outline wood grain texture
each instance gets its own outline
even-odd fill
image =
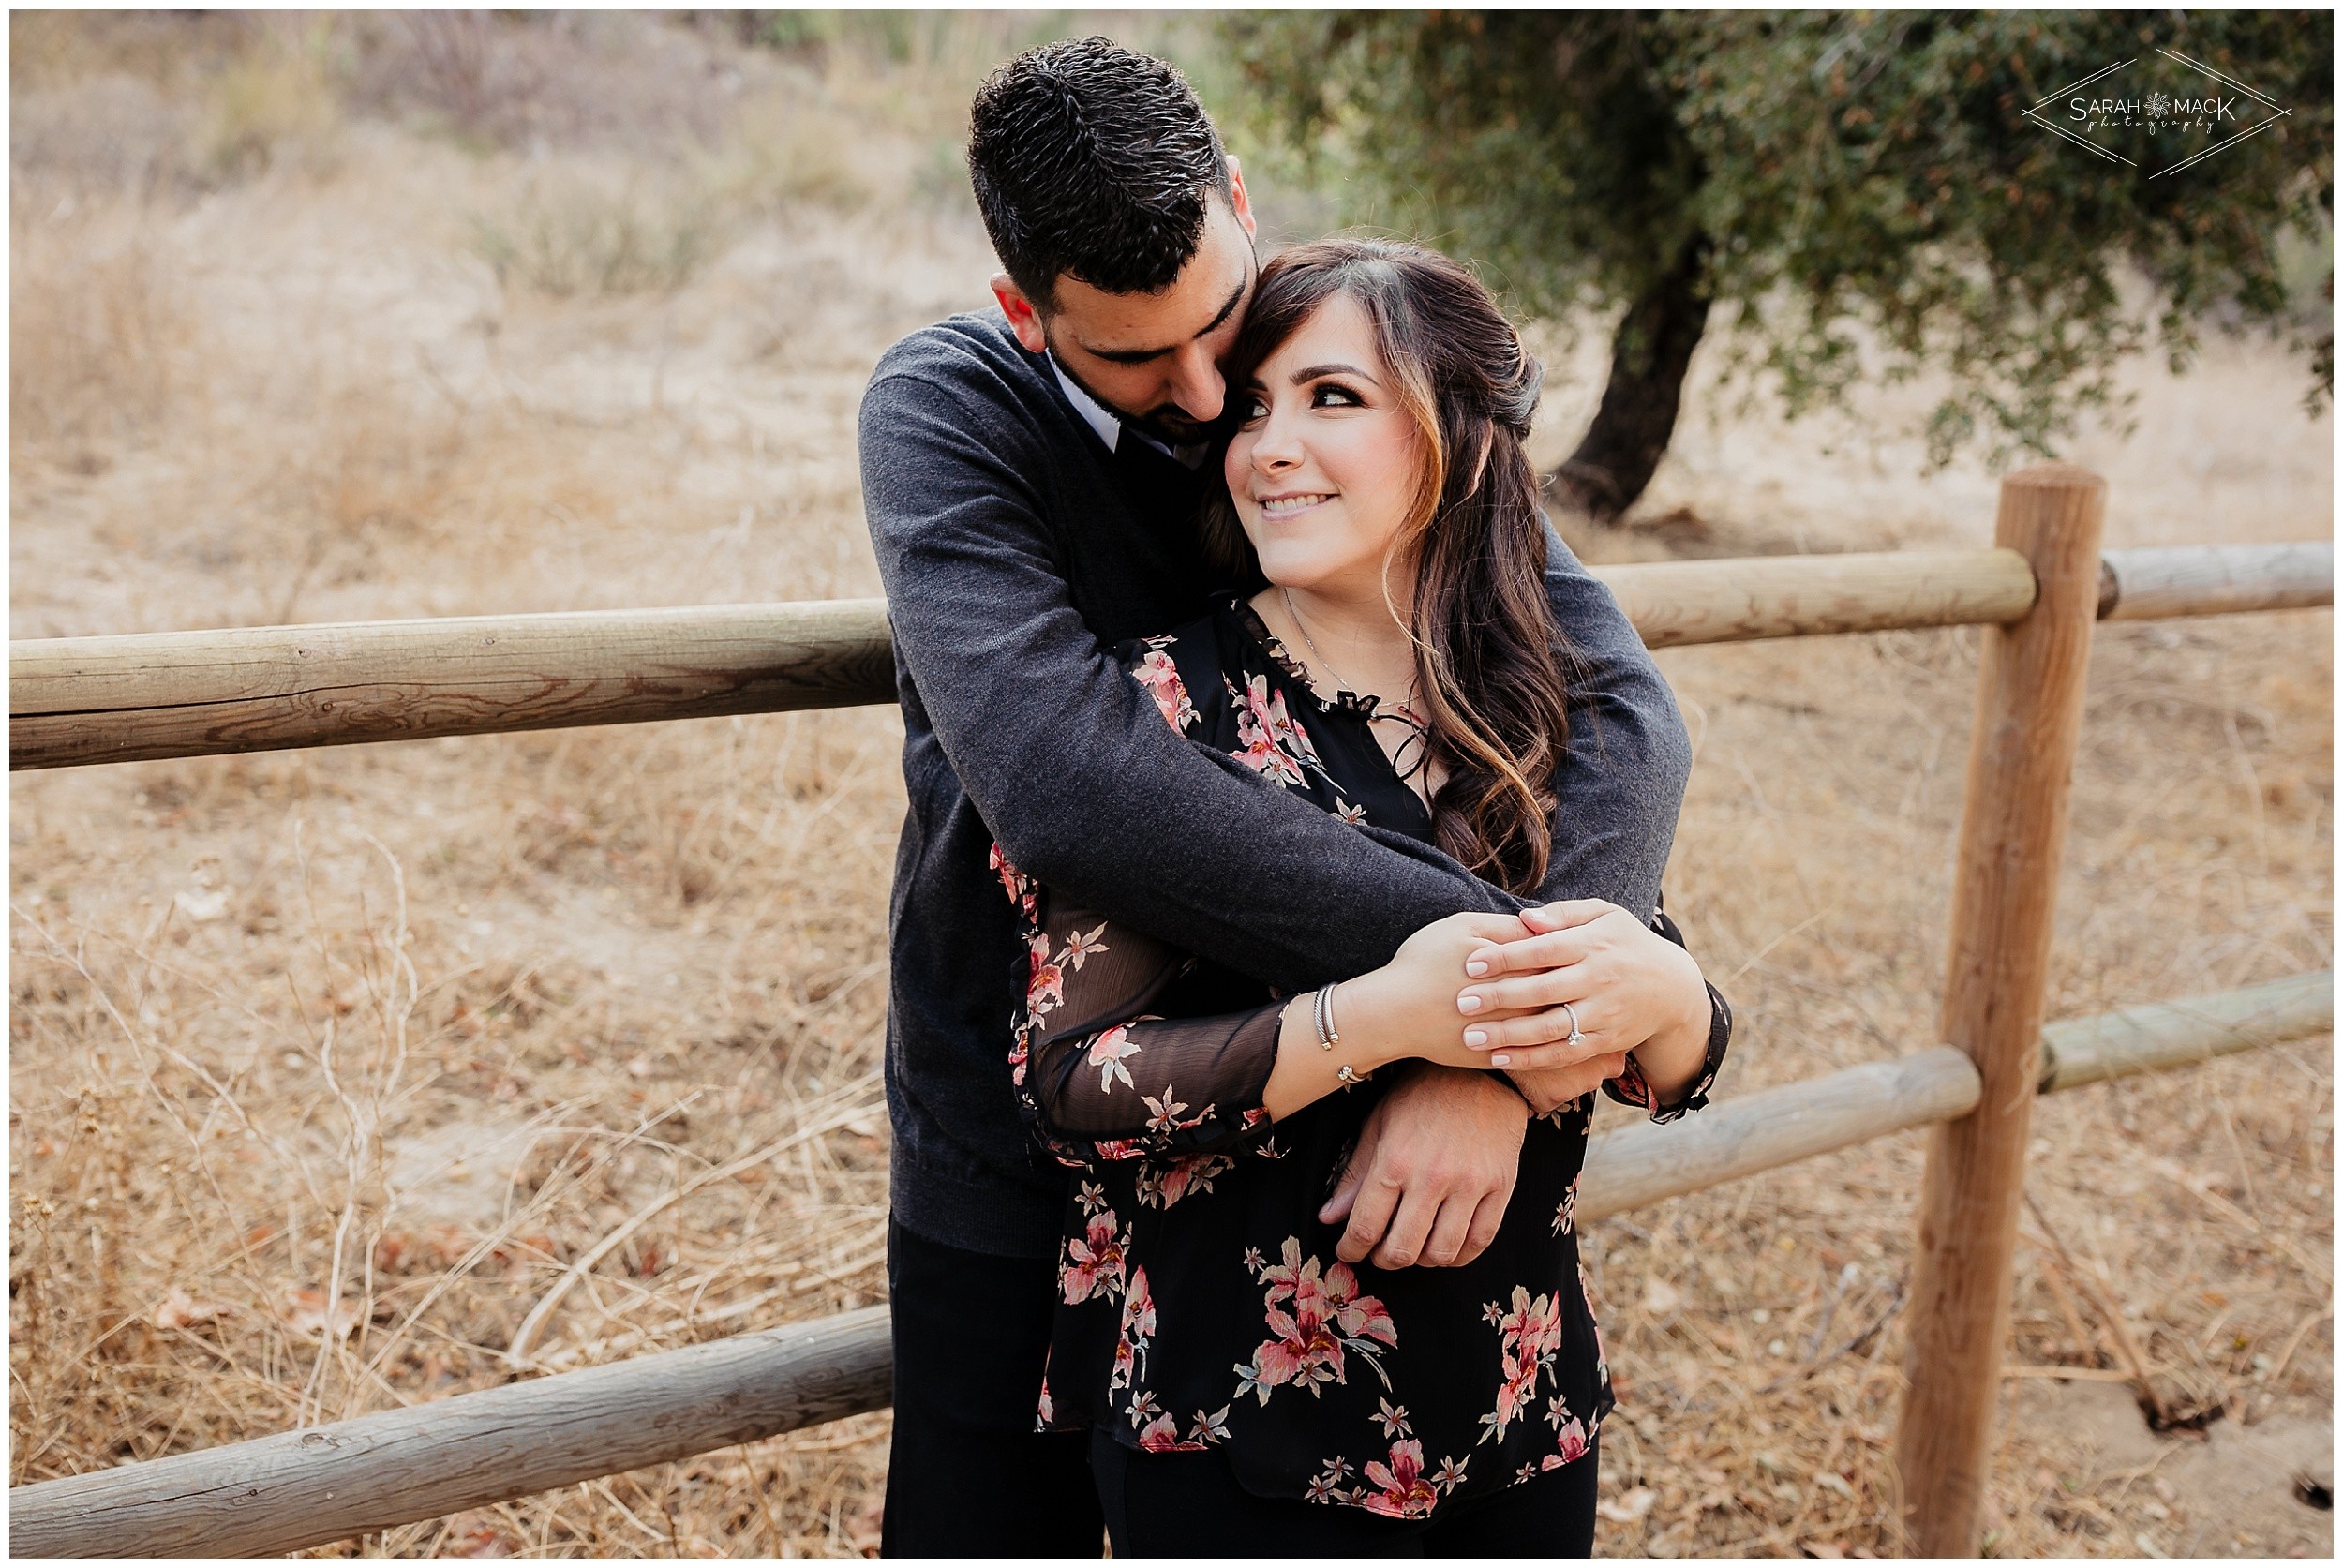
[[[2147,1005],[2052,1023],[2043,1030],[2042,1093],[2054,1092],[2143,1072],[2167,1070],[2273,1044],[2333,1031],[2334,972],[2318,971],[2177,1002]]]
[[[2104,552],[2098,615],[2101,620],[2122,620],[2160,619],[2329,605],[2333,605],[2334,550],[2332,540],[2279,544],[2126,548]]]
[[[1598,567],[1592,570],[1610,589],[1649,648],[1910,628],[2010,621],[2027,613],[2034,600],[2035,585],[2023,558],[2003,549],[1956,549],[1773,557]]]
[[[883,602],[852,600],[298,626],[25,641],[11,644],[11,769],[24,769],[879,703],[895,695]],[[2035,592],[2031,572],[2013,551],[1990,548],[1677,562],[1595,568],[1651,648],[2011,620],[2027,613]],[[2332,602],[2332,546],[2321,544],[2110,552],[2099,600],[2114,618],[2216,613]]]
[[[11,767],[18,769],[891,702],[894,671],[883,600],[866,600],[334,624],[13,642],[11,646]]]
[[[398,1411],[20,1488],[9,1494],[13,1543],[20,1555],[231,1554],[294,1550],[703,1450],[878,1408],[890,1399],[884,1308],[871,1310],[410,1407]],[[1942,1047],[1730,1099],[1667,1126],[1638,1123],[1590,1142],[1575,1214],[1586,1222],[1762,1172],[1878,1137],[1970,1113],[1982,1081],[1966,1053]],[[2043,1075],[2042,1093],[2176,1067],[2316,1032],[2331,1024],[2332,972],[2319,972],[2228,992],[2052,1023],[2044,1032],[2045,1055],[2071,1067]],[[516,1442],[512,1435],[543,1427],[550,1443]]]
[[[1983,633],[1978,692],[1956,865],[1948,961],[1939,1038],[1973,1058],[1982,1083],[1977,1109],[1933,1132],[1918,1207],[1905,1369],[1908,1387],[1896,1438],[1903,1520],[1918,1555],[1967,1557],[1977,1553],[2032,1107],[2039,1085],[2042,1023],[2053,908],[2098,590],[2106,485],[2095,473],[2070,464],[2046,462],[2004,480],[1995,541],[2030,560],[2039,591],[2025,620]]]
[[[11,1489],[8,1504],[9,1550],[16,1557],[276,1555],[883,1408],[891,1400],[891,1358],[887,1308],[872,1307],[811,1323],[783,1327],[281,1435]]]
[[[1767,1171],[1894,1132],[1964,1114],[1977,1104],[1979,1079],[1973,1062],[1957,1049],[1939,1048],[1893,1060],[1858,1066],[1808,1081],[1715,1102],[1699,1112],[1665,1126],[1647,1122],[1595,1136],[1589,1143],[1576,1207],[1578,1217],[1588,1221]]]

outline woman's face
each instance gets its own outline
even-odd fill
[[[1347,597],[1381,597],[1385,559],[1399,542],[1418,492],[1425,458],[1423,435],[1399,402],[1364,306],[1345,293],[1331,297],[1260,366],[1251,381],[1237,392],[1242,423],[1225,455],[1225,477],[1239,516],[1270,584]],[[1391,588],[1407,603],[1405,573],[1394,571]]]

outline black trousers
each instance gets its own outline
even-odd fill
[[[1101,1557],[1104,1526],[1082,1432],[1040,1435],[1034,1430],[1056,1296],[1055,1261],[1005,1259],[940,1244],[902,1227],[890,1217],[888,1264],[894,1372],[894,1419],[882,1531],[882,1555],[922,1557]]]
[[[1597,1452],[1524,1483],[1446,1508],[1433,1520],[1396,1521],[1356,1508],[1257,1497],[1241,1486],[1224,1456],[1216,1452],[1136,1453],[1102,1432],[1092,1433],[1091,1460],[1116,1558],[1252,1557],[1526,1558],[1591,1557],[1597,1496]]]

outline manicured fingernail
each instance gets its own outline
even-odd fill
[[[1485,961],[1475,958],[1468,961],[1465,966],[1469,977],[1478,978],[1487,974],[1489,965]]]
[[[1492,1067],[1504,1068],[1510,1065],[1511,1059],[1507,1054],[1492,1054],[1490,1059]]]
[[[1468,1013],[1479,1010],[1483,1004],[1483,998],[1477,993],[1466,993],[1459,995],[1457,1004],[1461,1011]]]
[[[1464,1032],[1463,1037],[1464,1042],[1469,1046],[1478,1047],[1487,1044],[1488,1037],[1485,1031],[1478,1029],[1469,1029]]]

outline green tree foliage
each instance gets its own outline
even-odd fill
[[[2120,416],[2115,365],[2154,344],[2183,369],[2204,321],[2282,331],[2307,358],[2313,411],[2332,393],[2332,16],[2313,13],[1386,12],[1253,14],[1228,22],[1262,129],[1351,183],[1362,216],[1428,234],[1483,264],[1533,315],[1607,309],[1621,322],[1603,409],[1560,481],[1564,497],[1597,515],[1616,515],[1639,494],[1664,448],[1685,367],[1710,315],[1729,324],[1726,367],[1748,386],[1771,383],[1791,414],[1933,366],[1953,373],[1924,430],[1934,463],[1977,441],[1999,461],[2021,450],[2047,454],[2090,408]],[[2071,96],[2145,101],[2227,98],[2241,115],[2213,131],[2108,127],[2096,139],[2133,162],[2111,162],[2026,117],[2030,108],[2067,127]],[[2185,170],[2159,171],[2271,112],[2164,51],[2189,57],[2291,111],[2269,128]],[[2071,95],[2059,90],[2123,60],[2133,64]]]

